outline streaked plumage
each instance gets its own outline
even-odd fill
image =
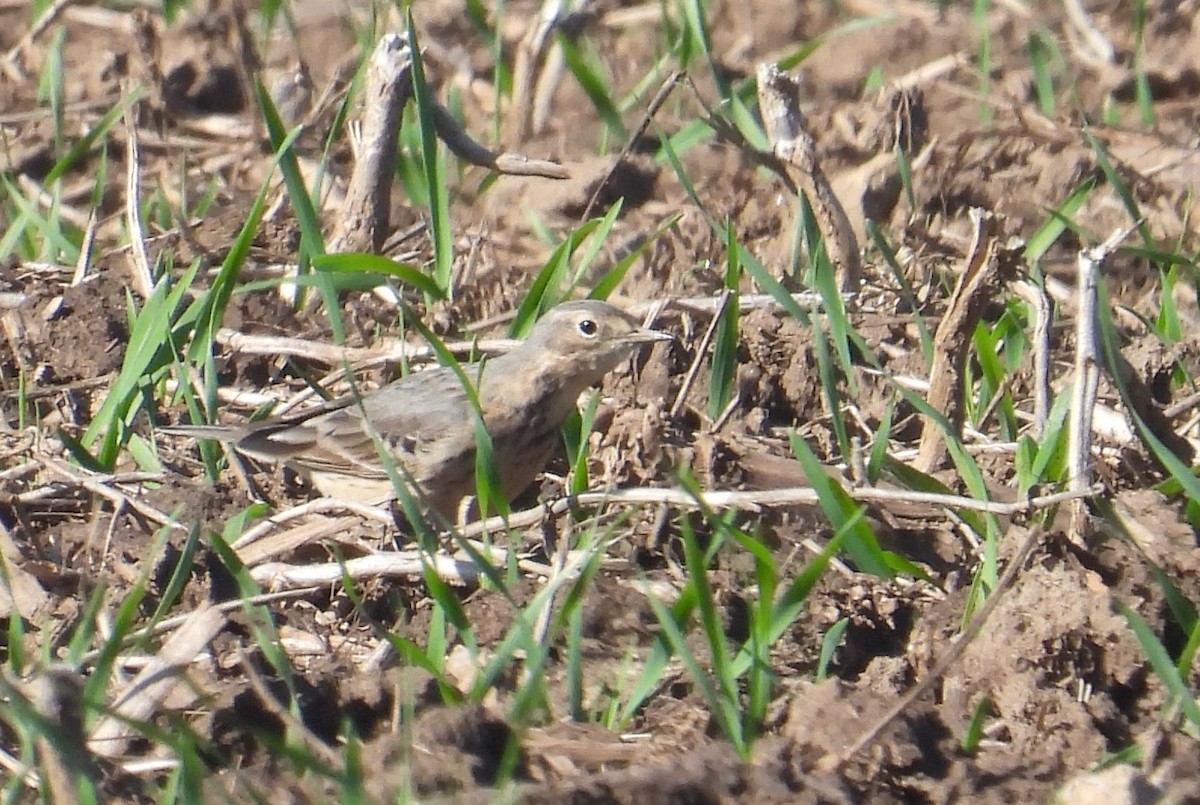
[[[188,426],[162,429],[168,432],[232,442],[237,450],[256,459],[286,463],[310,478],[315,488],[324,495],[375,503],[395,497],[394,489],[379,458],[371,432],[377,433],[390,455],[414,478],[432,509],[452,518],[462,498],[475,493],[475,434],[469,399],[456,373],[448,366],[413,373],[362,396],[360,405],[350,398],[341,405],[240,427]],[[581,394],[646,343],[671,339],[671,335],[641,328],[636,320],[612,305],[594,300],[563,303],[548,311],[518,348],[484,362],[462,366],[477,391],[484,420],[492,440],[496,469],[509,500],[524,490],[544,467],[558,443],[557,433]]]

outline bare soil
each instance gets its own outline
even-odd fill
[[[732,752],[683,666],[671,664],[660,687],[621,735],[568,719],[565,656],[543,669],[554,709],[526,725],[505,721],[519,668],[479,705],[446,708],[428,674],[369,663],[382,628],[421,644],[428,636],[431,602],[420,579],[363,583],[353,601],[339,585],[269,606],[296,673],[290,682],[309,740],[335,749],[348,730],[361,737],[366,800],[386,802],[408,787],[426,801],[491,802],[498,781],[515,779],[524,802],[1039,802],[1114,752],[1141,747],[1139,789],[1200,802],[1200,751],[1164,711],[1169,698],[1115,604],[1132,607],[1176,654],[1185,643],[1155,575],[1159,568],[1190,602],[1200,602],[1200,552],[1182,502],[1154,490],[1164,471],[1138,441],[1106,442],[1095,467],[1109,500],[1140,528],[1129,538],[1102,530],[1081,546],[1066,539],[1065,514],[1052,522],[964,657],[862,751],[838,766],[828,763],[932,669],[961,630],[979,554],[953,519],[929,507],[870,512],[884,546],[920,564],[928,580],[883,581],[845,567],[829,569],[771,655],[778,682],[769,720],[748,761]],[[927,322],[937,325],[971,245],[970,208],[996,212],[1007,235],[1030,239],[1071,190],[1089,178],[1107,184],[1088,136],[1101,142],[1140,206],[1153,242],[1190,254],[1194,241],[1199,36],[1193,2],[1154,4],[1141,57],[1154,98],[1155,125],[1140,125],[1135,104],[1133,3],[1087,3],[1095,30],[1115,48],[1110,63],[1084,57],[1082,35],[1059,7],[994,3],[980,29],[967,4],[754,1],[710,4],[713,53],[726,79],[753,76],[755,65],[820,36],[830,38],[799,66],[819,155],[869,256],[852,322],[892,375],[924,375],[918,330],[896,277],[866,234],[869,217],[893,246]],[[64,204],[85,209],[100,165],[108,165],[96,258],[84,283],[71,284],[72,269],[12,261],[0,267],[0,292],[25,295],[19,306],[2,310],[6,339],[0,370],[0,519],[4,560],[25,579],[4,617],[23,617],[28,650],[65,644],[97,590],[113,612],[145,572],[151,588],[138,616],[149,618],[184,554],[185,534],[171,533],[162,552],[149,556],[157,526],[143,511],[99,497],[39,462],[62,456],[56,433],[80,434],[102,402],[129,343],[130,255],[120,246],[126,140],[120,125],[64,178]],[[707,420],[707,368],[671,413],[711,317],[696,306],[668,307],[659,323],[680,336],[607,379],[592,441],[592,486],[667,486],[687,466],[706,489],[769,489],[808,485],[789,451],[786,432],[794,427],[823,461],[840,464],[810,328],[770,304],[742,316],[736,410],[715,433]],[[143,145],[142,192],[195,201],[216,176],[215,202],[201,220],[156,222],[146,234],[151,257],[219,264],[271,163],[244,80],[236,14],[217,3],[158,32],[163,91]],[[568,77],[555,93],[547,128],[508,148],[568,166],[570,181],[506,177],[478,193],[485,172],[467,167],[452,183],[458,293],[422,313],[439,334],[498,336],[550,252],[529,226],[534,216],[560,232],[576,224],[615,156],[595,157],[602,127],[586,94]],[[210,794],[304,802],[335,796],[338,788],[297,770],[269,747],[286,732],[287,693],[236,613],[189,675],[195,695],[163,703],[206,741]],[[652,159],[660,138],[683,128],[717,97],[699,59],[692,67],[699,93],[678,87],[598,200],[625,199],[605,267],[675,214],[680,219],[637,260],[613,298],[622,304],[711,297],[723,286],[726,250],[667,163]],[[645,658],[660,631],[645,589],[678,590],[683,572],[678,519],[636,508],[584,602],[585,698],[598,704],[630,683],[630,658]],[[795,204],[782,182],[751,159],[745,146],[716,137],[681,153],[682,165],[709,217],[731,221],[740,242],[789,287]],[[64,15],[66,130],[73,136],[118,100],[122,74],[153,75],[123,13],[107,16],[76,9]],[[443,99],[456,92],[468,132],[490,132],[492,51],[479,39],[462,4],[449,0],[415,6],[431,81]],[[235,473],[206,482],[191,443],[158,438],[167,478],[126,488],[147,507],[218,532],[249,504],[248,491]],[[298,2],[295,37],[256,43],[269,81],[301,57],[319,94],[357,44],[327,4]],[[0,79],[4,178],[41,180],[58,154],[35,80]],[[620,99],[655,63],[658,16],[629,23],[618,3],[598,3],[583,24]],[[1192,392],[1171,378],[1195,374],[1200,348],[1192,336],[1165,347],[1130,314],[1117,317],[1131,373],[1159,413]],[[831,532],[816,509],[780,507],[739,514],[738,523],[766,543],[791,579]],[[267,290],[235,297],[223,326],[242,333],[330,340],[328,318]],[[249,354],[227,345],[217,357],[224,386],[286,395],[335,367],[297,357]],[[1093,194],[1040,263],[1049,276],[1072,284],[1076,251],[1129,222],[1121,202],[1107,189]],[[873,70],[889,83],[960,52],[960,64],[916,79],[911,207],[890,158],[895,95],[863,89]],[[465,587],[461,603],[483,651],[494,648],[546,580],[526,576],[505,595]],[[1107,288],[1124,309],[1153,320],[1160,306],[1161,276],[1143,255],[1120,252],[1105,266]],[[743,640],[754,566],[723,550],[710,575],[732,642]],[[397,309],[370,293],[347,293],[342,310],[349,345],[369,347],[399,333]],[[869,446],[895,391],[887,380],[865,371],[841,382],[857,438]],[[202,539],[173,614],[236,597],[237,585]],[[1027,50],[1032,35],[1051,37],[1066,56],[1062,79],[1072,90],[1052,117],[1039,110]],[[299,233],[286,203],[259,230],[249,265],[294,261]],[[105,765],[99,774],[107,797],[140,800],[160,780]],[[268,468],[253,473],[259,489],[280,510],[307,497],[293,479]],[[568,514],[529,529],[524,545],[537,561],[573,526]],[[510,58],[539,4],[507,2],[504,56]],[[898,405],[890,437],[893,451],[916,446],[922,423],[911,406]],[[1012,453],[978,457],[991,490],[1015,489]],[[849,624],[824,681],[814,682],[823,635],[844,617]],[[26,8],[0,7],[0,52],[29,30]],[[1002,520],[1001,566],[1011,558],[1032,524],[1023,516]],[[1052,331],[1054,376],[1064,377],[1074,346],[1070,325]],[[394,538],[368,525],[336,543],[343,556]],[[973,712],[983,698],[991,704],[978,748],[961,748]],[[398,231],[423,217],[397,189],[392,217]],[[1186,321],[1197,318],[1190,263],[1176,301]],[[292,549],[288,562],[327,561],[332,552],[321,542]],[[411,263],[432,255],[424,233],[393,250]],[[1029,411],[1030,365],[1020,367],[1011,395],[1018,408]],[[514,504],[526,509],[557,488],[551,480]],[[985,30],[992,64],[985,82],[978,47]],[[395,367],[374,365],[362,382],[380,382]],[[343,137],[333,146],[336,166],[351,160]],[[161,423],[183,419],[183,406],[158,412]],[[1160,420],[1183,433],[1188,411]],[[1119,408],[1113,385],[1103,382],[1101,401]],[[34,66],[45,52],[46,36],[25,57]],[[646,106],[643,99],[624,119],[632,130]],[[324,133],[300,146],[319,158]],[[948,469],[937,476],[957,492],[963,483]],[[885,12],[886,20],[847,28],[849,22]],[[229,420],[256,406],[229,402]]]

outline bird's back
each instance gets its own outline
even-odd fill
[[[458,375],[449,367],[438,367],[415,373],[349,401],[344,407],[301,421],[291,420],[267,423],[251,431],[237,443],[238,449],[249,456],[270,461],[284,461],[310,478],[324,495],[373,502],[395,497],[390,478],[381,461],[375,438],[393,459],[425,490],[438,488],[438,480],[459,475],[463,466],[473,466],[475,444],[469,400]],[[469,378],[477,375],[476,364],[463,367]],[[457,494],[457,485],[439,498]]]

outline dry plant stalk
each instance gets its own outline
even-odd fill
[[[1099,268],[1115,244],[1112,238],[1094,249],[1081,249],[1077,257],[1077,292],[1076,337],[1074,368],[1075,379],[1072,395],[1068,441],[1068,489],[1074,491],[1089,486],[1091,477],[1091,442],[1093,411],[1097,401],[1100,368],[1098,349],[1097,290]],[[1089,532],[1086,502],[1081,499],[1072,502],[1069,538],[1081,545]]]
[[[147,90],[144,101],[157,117],[165,110],[164,87],[165,79],[161,67],[162,43],[152,15],[145,9],[135,9],[129,16],[128,23],[130,33],[136,45],[140,63],[141,81]]]
[[[433,117],[437,135],[456,156],[474,165],[487,168],[506,175],[536,176],[555,179],[566,179],[571,176],[564,167],[552,161],[533,159],[518,153],[506,152],[498,153],[490,150],[475,141],[464,131],[446,109],[439,104],[433,106]]]
[[[551,36],[562,15],[564,3],[560,0],[545,0],[536,18],[532,21],[516,51],[513,70],[513,86],[508,139],[512,142],[520,142],[530,135],[533,129],[531,104],[534,91],[535,72],[549,45]]]
[[[389,551],[332,563],[296,565],[282,562],[271,562],[260,565],[251,570],[251,578],[274,591],[306,586],[335,584],[346,578],[358,580],[395,577],[422,578],[429,569],[445,582],[454,586],[467,586],[478,581],[480,571],[473,561],[456,559],[442,554],[425,554],[419,551]]]
[[[1098,290],[1100,270],[1107,258],[1137,226],[1116,230],[1106,241],[1095,247],[1081,250],[1077,257],[1077,293],[1075,375],[1068,435],[1068,491],[1077,492],[1092,486],[1092,466],[1091,457],[1094,413],[1097,405],[1098,386],[1102,363],[1099,351]],[[1148,402],[1150,398],[1143,379],[1126,364],[1118,367],[1130,389],[1137,412],[1158,435],[1174,434],[1157,409]],[[1078,499],[1072,503],[1069,537],[1080,546],[1091,531],[1086,500]],[[1180,452],[1173,443],[1184,440],[1168,439],[1170,449]],[[1190,447],[1182,453],[1190,458]],[[1137,406],[1139,398],[1145,403]]]
[[[449,585],[466,586],[477,584],[482,573],[474,559],[416,550],[382,551],[342,561],[299,565],[273,559],[311,541],[351,530],[356,517],[325,518],[267,536],[266,529],[323,509],[345,508],[357,516],[385,524],[392,523],[392,514],[383,508],[365,507],[344,501],[327,499],[302,505],[263,524],[253,540],[245,537],[234,545],[254,580],[275,592],[300,587],[327,586],[349,578],[359,581],[393,577],[417,579],[430,570]],[[758,491],[711,491],[698,496],[684,489],[648,488],[583,493],[510,515],[472,523],[459,533],[463,538],[527,527],[562,514],[576,506],[666,505],[683,509],[702,508],[759,511],[765,508],[817,504],[818,496],[810,486]],[[867,487],[847,491],[852,499],[888,510],[916,504],[934,508],[965,509],[1007,516],[1039,510],[1097,494],[1098,488],[1064,492],[1008,503],[983,501],[961,496]],[[490,559],[494,567],[505,567],[509,560],[506,550],[470,539],[472,548]],[[552,578],[554,568],[528,559],[516,559],[517,567],[527,573]],[[568,551],[568,559],[587,552]]]
[[[12,81],[19,83],[29,80],[29,76],[22,63],[22,59],[35,40],[45,32],[74,0],[54,0],[41,14],[26,33],[9,49],[0,63],[0,71],[4,72]]]
[[[412,93],[412,53],[402,38],[393,32],[383,36],[375,48],[365,75],[363,94],[364,100],[362,145],[358,151],[346,198],[346,214],[338,222],[337,229],[329,244],[330,252],[378,251],[389,232],[391,190],[396,158],[396,138],[404,105]]]
[[[148,299],[153,291],[154,284],[140,211],[140,181],[141,163],[139,133],[134,106],[125,108],[124,119],[126,134],[126,163],[127,167],[125,209],[127,226],[131,249],[132,287],[144,299]],[[133,89],[127,82],[123,91],[127,96]]]
[[[934,686],[963,655],[971,643],[980,633],[999,603],[1009,592],[1031,553],[1042,537],[1043,531],[1040,526],[1034,526],[1029,532],[984,604],[974,616],[968,626],[920,681],[915,684],[891,707],[839,753],[829,755],[818,761],[817,768],[823,771],[831,771],[845,765],[880,736],[884,729]]]
[[[159,654],[138,673],[112,707],[112,713],[97,724],[88,741],[88,748],[100,757],[112,758],[123,755],[127,741],[135,729],[132,724],[150,719],[156,708],[182,680],[184,668],[197,657],[226,624],[226,618],[218,609],[207,607],[193,613],[184,626],[164,643]]]
[[[1031,341],[1034,357],[1034,422],[1032,432],[1033,438],[1040,442],[1048,419],[1051,402],[1050,378],[1051,354],[1050,330],[1053,312],[1051,300],[1048,292],[1044,286],[1038,286],[1026,281],[1013,282],[1013,291],[1033,308],[1035,315],[1035,323]]]
[[[329,252],[381,251],[390,232],[390,203],[396,157],[397,137],[403,107],[413,95],[412,78],[412,53],[402,36],[390,32],[382,37],[371,58],[364,84],[363,136],[346,197],[346,214],[339,222],[329,245]],[[539,176],[558,179],[569,178],[569,173],[557,163],[531,159],[521,154],[493,152],[472,139],[440,104],[433,103],[433,116],[437,135],[455,155],[469,163],[505,174]]]
[[[617,158],[593,191],[583,212],[580,216],[580,222],[589,220],[598,202],[600,196],[620,166],[629,159],[636,144],[641,138],[660,109],[675,88],[687,76],[683,70],[676,70],[665,80],[651,100],[637,128],[632,132]]]
[[[1074,54],[1084,63],[1096,69],[1103,69],[1114,64],[1116,59],[1116,49],[1091,19],[1081,0],[1065,0],[1064,5],[1067,20],[1070,24],[1064,26],[1064,32]]]
[[[768,138],[772,144],[774,156],[782,163],[775,167],[805,193],[823,236],[827,252],[837,273],[839,289],[844,293],[856,293],[861,283],[862,269],[858,242],[849,218],[817,159],[814,139],[807,129],[807,123],[797,104],[799,82],[781,71],[772,62],[760,64],[757,71],[759,104]]]
[[[1004,284],[1015,276],[1019,252],[1013,247],[1000,244],[1000,221],[994,215],[978,210],[971,210],[975,232],[966,268],[960,277],[934,338],[934,356],[930,372],[931,382],[927,400],[930,406],[944,416],[956,436],[961,436],[963,427],[964,372],[971,339],[987,304],[998,295]],[[914,467],[922,472],[929,473],[941,466],[946,454],[945,437],[938,423],[926,419]]]
[[[281,532],[270,535],[236,551],[239,558],[246,567],[253,567],[294,551],[304,545],[314,544],[326,539],[337,540],[339,536],[343,536],[354,533],[352,528],[360,522],[354,518],[325,516],[305,522]]]

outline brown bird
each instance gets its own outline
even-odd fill
[[[312,411],[239,427],[189,426],[161,428],[164,432],[231,442],[236,450],[255,459],[286,463],[308,478],[322,495],[378,504],[397,496],[377,450],[374,433],[399,467],[417,484],[426,505],[452,520],[463,497],[475,494],[476,439],[471,404],[458,374],[450,367],[442,366],[408,375],[356,399],[352,396]],[[563,303],[546,312],[523,343],[504,355],[461,367],[477,392],[482,417],[492,442],[494,463],[505,496],[509,501],[530,485],[554,452],[560,428],[582,392],[596,383],[646,343],[673,339],[668,333],[644,329],[628,314],[607,303],[589,300]]]

